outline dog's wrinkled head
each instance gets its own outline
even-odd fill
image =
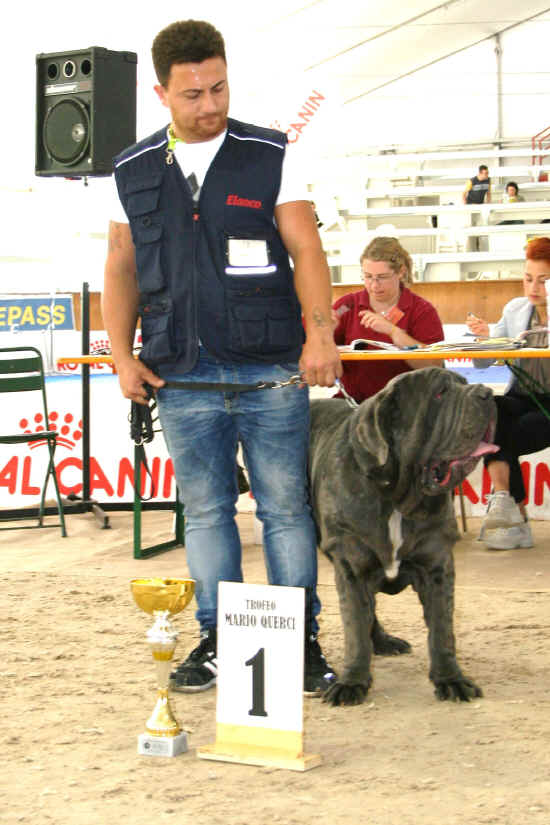
[[[491,443],[494,435],[496,416],[496,406],[490,389],[482,385],[468,385],[465,379],[452,371],[433,367],[406,373],[393,379],[379,393],[363,402],[355,412],[351,428],[353,447],[357,459],[365,468],[369,477],[386,489],[391,489],[393,499],[404,513],[425,495],[439,495],[452,489],[470,473],[483,454],[497,450]]]

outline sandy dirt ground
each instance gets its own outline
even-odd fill
[[[215,690],[193,696],[176,694],[171,702],[189,737],[190,751],[173,759],[139,757],[135,741],[152,709],[155,696],[154,667],[144,635],[152,620],[133,603],[128,584],[133,576],[187,576],[183,547],[148,560],[132,560],[130,514],[112,513],[110,530],[102,530],[92,515],[68,516],[69,537],[62,540],[57,529],[0,532],[2,603],[0,681],[2,700],[0,795],[0,821],[5,825],[16,823],[70,825],[189,823],[195,825],[284,823],[288,825],[489,825],[549,825],[550,817],[550,524],[534,522],[535,549],[488,553],[475,539],[480,521],[470,518],[468,532],[455,547],[457,574],[455,625],[460,665],[484,689],[484,697],[465,705],[436,701],[428,675],[426,632],[418,600],[411,588],[398,596],[379,596],[379,616],[388,630],[410,640],[412,655],[376,659],[373,686],[363,706],[333,709],[316,699],[305,700],[305,751],[322,754],[323,764],[307,773],[200,760],[194,749],[215,740]],[[327,657],[336,669],[342,664],[342,630],[330,563],[320,559],[320,593],[323,603],[321,638]],[[261,549],[253,543],[252,514],[240,514],[239,523],[244,546],[244,569],[248,582],[265,582]],[[181,632],[177,653],[181,658],[196,642],[196,627],[191,606],[174,620]],[[171,523],[167,513],[144,515],[145,542],[165,539]]]

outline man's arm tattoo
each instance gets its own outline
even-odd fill
[[[322,310],[316,307],[312,311],[312,317],[314,324],[318,327],[324,327],[328,325],[328,320]]]
[[[110,253],[122,248],[122,244],[120,236],[120,228],[115,223],[111,223],[109,228],[108,243],[108,250]]]

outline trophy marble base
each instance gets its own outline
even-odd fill
[[[174,757],[189,750],[188,749],[186,732],[182,732],[176,736],[172,736],[166,737],[143,733],[138,736],[138,754],[147,756]]]

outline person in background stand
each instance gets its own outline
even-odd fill
[[[513,181],[511,181],[506,184],[505,191],[503,198],[503,203],[524,202],[524,197],[519,194],[519,187],[517,183]]]
[[[462,197],[464,204],[479,204],[491,202],[491,183],[489,175],[489,168],[485,165],[480,165],[478,171],[477,175],[467,181]]]
[[[309,430],[308,385],[332,386],[341,372],[340,356],[332,338],[330,277],[308,195],[283,133],[228,118],[229,95],[224,40],[208,22],[190,20],[173,23],[156,36],[151,53],[159,83],[154,89],[171,114],[171,123],[118,155],[113,165],[120,206],[113,207],[102,307],[123,394],[137,403],[146,403],[145,383],[155,387],[160,418],[186,514],[186,554],[190,574],[195,580],[201,641],[172,675],[173,689],[184,692],[203,691],[215,685],[217,676],[217,582],[242,581],[241,544],[235,519],[237,494],[236,446],[241,443],[259,519],[263,522],[264,550],[270,584],[304,587],[306,607],[304,692],[319,696],[335,678],[317,642],[318,616],[316,535],[308,498],[307,461]],[[220,390],[184,390],[168,386],[173,382],[216,382]],[[230,385],[254,385],[261,382],[281,382],[279,389],[233,392]],[[131,353],[137,316],[142,324],[143,348],[137,361]],[[298,373],[303,381],[289,382]]]
[[[407,288],[412,279],[412,261],[410,256],[395,237],[375,237],[367,246],[359,259],[366,289],[341,296],[333,305],[334,341],[339,345],[346,345],[357,339],[365,338],[393,344],[399,348],[417,347],[444,340],[443,326],[433,305]],[[344,373],[341,381],[346,392],[359,402],[373,395],[385,386],[390,379],[405,372],[430,366],[442,366],[442,360],[382,360],[366,364],[359,361],[348,361],[344,363]]]
[[[530,393],[514,376],[503,395],[495,396],[497,407],[497,426],[494,442],[500,447],[499,451],[483,458],[492,482],[493,493],[488,498],[488,505],[479,538],[490,549],[511,549],[533,547],[533,539],[525,505],[526,492],[518,457],[536,452],[550,446],[550,419],[540,408],[537,402],[550,413],[550,360],[533,358],[520,360],[517,365],[537,382],[540,389]],[[493,329],[493,337],[515,337],[526,331],[530,332],[528,339],[530,346],[546,347],[548,339],[547,301],[545,283],[550,277],[550,238],[540,237],[530,241],[526,248],[526,260],[523,278],[524,296],[512,299],[504,307],[502,316]],[[484,320],[471,314],[465,319],[469,330],[477,336],[486,337],[490,335],[489,324]],[[484,368],[492,363],[486,359],[475,359],[474,366]]]

